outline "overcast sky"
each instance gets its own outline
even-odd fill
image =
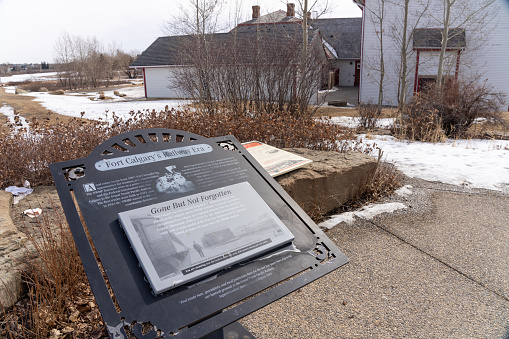
[[[43,61],[52,63],[54,59],[54,46],[57,39],[65,32],[72,36],[95,37],[106,47],[113,42],[123,50],[128,52],[134,50],[141,52],[147,48],[157,37],[167,35],[162,31],[163,22],[178,10],[178,4],[188,0],[93,0],[78,1],[64,0],[0,0],[0,63],[39,63]],[[246,21],[251,18],[251,6],[260,4],[262,15],[279,9],[286,10],[286,5],[281,0],[237,0],[242,2]],[[352,0],[328,0],[333,2],[333,12],[326,17],[361,17],[361,12]]]

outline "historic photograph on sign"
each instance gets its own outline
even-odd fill
[[[242,144],[247,151],[256,159],[269,174],[273,177],[292,171],[312,162],[312,160],[303,157],[257,141],[250,141]]]
[[[247,181],[221,188],[199,193],[161,203],[119,213],[119,220],[155,293],[160,293],[197,279],[291,242],[294,236],[263,200]]]

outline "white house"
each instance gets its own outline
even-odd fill
[[[331,19],[318,19],[310,20],[308,35],[309,49],[317,52],[327,65],[320,64],[322,74],[319,86],[324,87],[328,85],[351,86],[358,86],[360,78],[361,18],[333,18]],[[175,80],[183,67],[190,67],[182,59],[196,51],[187,54],[183,48],[193,44],[193,36],[167,36],[156,39],[134,62],[130,67],[142,70],[145,88],[145,98],[181,98],[186,97],[186,92],[174,84],[179,83]],[[294,3],[287,3],[287,12],[280,10],[260,17],[260,6],[253,6],[252,19],[239,24],[229,33],[211,34],[209,39],[222,42],[226,46],[233,41],[238,42],[239,38],[246,39],[255,38],[259,40],[261,35],[271,39],[273,45],[281,50],[290,46],[296,46],[289,40],[296,40],[302,45],[303,25],[302,19],[295,17]],[[317,91],[310,103],[318,103]],[[247,56],[245,62],[247,67],[251,61]],[[278,60],[278,54],[273,52],[274,60]],[[252,51],[250,47],[246,47],[246,51]]]
[[[449,38],[446,51],[445,74],[450,77],[463,77],[480,76],[480,80],[485,80],[497,90],[507,94],[506,105],[509,105],[509,0],[496,0],[494,4],[467,19],[465,15],[471,15],[487,1],[479,0],[457,0],[455,5],[451,8],[451,16]],[[359,102],[378,102],[380,75],[380,57],[383,53],[384,65],[383,94],[384,104],[398,105],[398,88],[400,83],[401,45],[404,17],[404,0],[397,2],[381,0],[353,0],[363,11],[362,29],[361,72],[359,95]],[[441,40],[443,26],[444,0],[409,0],[407,39],[409,47],[407,51],[408,68],[406,78],[407,84],[407,99],[420,90],[425,82],[435,80],[438,72],[438,58],[442,44]]]
[[[263,37],[267,48],[263,51],[268,55],[273,55],[272,62],[283,57],[285,48],[293,48],[300,54],[302,43],[303,28],[301,19],[295,17],[294,4],[288,4],[286,12],[282,10],[260,16],[260,6],[253,6],[252,20],[241,23],[228,33],[217,33],[208,35],[208,39],[227,48],[236,44],[241,54],[246,67],[253,63],[253,59],[256,54],[253,49],[254,43],[249,44],[249,42],[258,41]],[[197,51],[189,48],[196,38],[190,35],[186,36],[169,36],[157,38],[132,64],[131,68],[141,69],[143,74],[146,98],[186,98],[186,92],[177,87],[174,80],[182,67],[190,67],[189,63],[184,60]],[[320,58],[326,61],[327,57],[326,51],[323,47],[319,31],[311,29],[308,32],[308,48],[315,50],[320,54]],[[317,102],[317,90],[312,101]]]

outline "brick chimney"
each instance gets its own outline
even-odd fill
[[[294,17],[295,15],[295,4],[293,3],[287,3],[287,17]]]
[[[252,6],[252,19],[256,19],[260,17],[260,6],[258,5],[254,5],[256,6]]]

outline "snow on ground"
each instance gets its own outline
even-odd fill
[[[15,122],[15,118],[14,109],[11,107],[7,105],[3,105],[0,109],[0,114],[2,114],[7,117],[7,118],[10,123],[14,123]],[[19,122],[21,122],[21,126],[18,126],[16,129],[24,128],[29,129],[29,125],[27,121],[23,117],[19,117]]]
[[[16,87],[14,86],[6,86],[5,88],[4,86],[5,93],[15,94],[16,91]]]
[[[376,136],[371,140],[365,140],[365,135],[362,135],[364,142],[373,142],[384,151],[384,160],[395,164],[398,169],[408,176],[419,178],[430,181],[436,181],[473,188],[482,188],[509,192],[509,141],[497,140],[449,140],[444,143],[431,143],[399,141],[393,137],[381,136]],[[377,156],[379,152],[375,152],[372,156]]]
[[[339,125],[345,127],[353,129],[359,127],[360,123],[360,118],[358,117],[352,117],[341,116],[337,117],[331,117],[330,120],[331,122]],[[386,118],[382,119],[378,119],[377,122],[376,127],[379,128],[387,129],[394,125],[394,120],[396,119],[390,118]]]
[[[10,76],[4,77],[0,77],[0,83],[7,84],[5,83],[14,82],[21,82],[29,80],[32,81],[44,81],[49,80],[57,75],[57,72],[46,72],[46,73],[24,74],[18,74]]]
[[[436,181],[471,188],[480,188],[501,191],[509,194],[509,141],[497,140],[449,140],[444,143],[431,143],[399,141],[393,137],[377,136],[368,141],[365,135],[358,136],[365,143],[374,143],[382,149],[384,156],[383,160],[394,163],[398,169],[408,176],[431,181]],[[388,204],[372,204],[364,207],[358,211],[345,213],[333,216],[328,220],[318,225],[323,227],[330,228],[342,222],[352,223],[355,217],[369,219],[378,214],[392,211],[407,207],[402,204],[386,203]],[[412,194],[412,187],[408,185],[396,190],[395,195],[405,198]],[[379,151],[374,151],[372,156],[377,157]]]
[[[435,144],[418,142],[399,141],[389,136],[375,136],[368,139],[365,134],[358,137],[366,144],[374,143],[383,150],[384,160],[395,164],[397,168],[408,176],[431,181],[435,181],[475,188],[482,188],[501,191],[509,193],[509,141],[491,140],[450,140],[444,143]],[[127,117],[129,112],[133,110],[163,110],[167,104],[171,108],[185,105],[186,101],[172,100],[158,100],[148,101],[144,100],[144,90],[143,86],[120,88],[119,93],[125,93],[126,97],[122,98],[115,96],[112,91],[106,91],[105,96],[111,99],[100,100],[98,92],[86,92],[61,95],[51,95],[47,93],[33,93],[25,94],[33,97],[48,109],[58,113],[78,117],[82,111],[86,112],[84,117],[91,119],[105,118],[105,112],[114,112],[120,116]],[[320,225],[324,227],[331,227],[342,221],[353,220],[354,216],[365,218],[370,218],[377,214],[407,208],[402,204],[392,204],[369,205],[358,211],[340,216],[336,216]],[[353,128],[358,125],[358,118],[346,117],[333,118],[333,122]],[[14,110],[7,106],[2,106],[0,112],[13,120]],[[405,197],[411,194],[411,187],[404,187],[395,194]],[[390,119],[382,119],[379,127],[388,127],[394,122]],[[371,155],[378,157],[378,150]]]
[[[410,185],[406,185],[393,192],[397,195],[404,198],[409,197],[412,193],[412,191],[411,191],[413,187]]]
[[[348,212],[333,216],[329,219],[319,224],[319,226],[329,229],[342,222],[345,222],[349,224],[353,223],[355,219],[354,217],[357,217],[365,219],[371,219],[375,216],[382,213],[390,213],[397,210],[408,208],[404,204],[397,202],[393,203],[377,204],[372,204],[365,206],[358,210],[353,212]]]
[[[157,110],[156,111],[164,110],[166,105],[170,108],[176,108],[180,106],[184,106],[187,102],[183,100],[156,100],[146,101],[144,98],[144,86],[135,86],[116,89],[122,94],[126,94],[126,97],[119,97],[114,95],[113,90],[107,91],[103,91],[106,98],[105,100],[99,100],[99,91],[95,92],[90,92],[68,93],[64,95],[53,95],[48,93],[38,92],[33,92],[22,95],[33,96],[34,100],[40,102],[42,106],[59,114],[75,117],[81,117],[81,112],[85,112],[84,118],[93,119],[108,119],[113,111],[119,117],[128,118],[131,111]]]

